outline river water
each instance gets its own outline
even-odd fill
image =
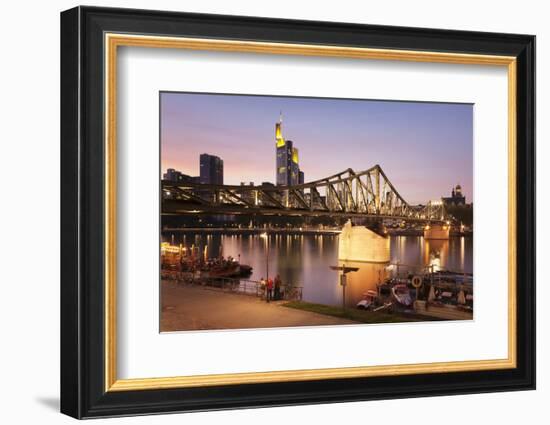
[[[290,282],[303,288],[303,301],[340,306],[342,302],[342,288],[339,284],[338,272],[328,267],[338,265],[338,235],[315,235],[269,234],[267,246],[266,240],[258,235],[212,234],[174,232],[162,234],[162,241],[177,245],[181,244],[189,249],[193,246],[201,253],[208,257],[231,256],[253,267],[253,274],[247,279],[258,281],[269,273],[270,278],[279,273],[284,284]],[[457,272],[472,273],[473,263],[473,239],[469,237],[452,237],[448,240],[426,240],[420,236],[390,236],[391,264],[345,262],[347,266],[359,267],[359,271],[347,274],[346,304],[352,306],[359,301],[366,290],[376,288],[376,284],[386,276],[397,273],[401,275],[417,272],[429,264],[445,269]]]

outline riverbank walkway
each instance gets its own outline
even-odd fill
[[[291,309],[281,306],[287,301],[276,301],[268,303],[256,297],[225,292],[207,287],[174,284],[176,282],[163,280],[161,284],[162,309],[161,320],[161,332],[193,330],[236,329],[326,325],[356,324],[356,322],[346,319],[306,311]]]

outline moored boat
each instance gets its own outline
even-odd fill
[[[406,284],[397,284],[392,287],[391,291],[393,296],[397,301],[400,304],[404,306],[409,307],[412,305],[413,301],[410,291]]]
[[[355,306],[359,309],[363,309],[365,310],[373,307],[375,302],[378,295],[376,291],[372,290],[369,290],[363,294],[363,299],[359,301]]]
[[[215,258],[206,259],[206,248],[203,255],[195,255],[195,246],[188,249],[182,246],[176,246],[165,243],[161,243],[161,269],[166,275],[168,271],[183,273],[191,273],[194,277],[196,272],[200,278],[232,278],[247,277],[252,274],[252,267],[241,263],[231,256],[225,257],[222,256]]]

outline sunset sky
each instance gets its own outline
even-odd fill
[[[283,112],[283,137],[293,141],[299,152],[300,168],[305,174],[305,183],[351,168],[358,172],[379,164],[393,184],[408,203],[415,204],[450,195],[451,188],[460,182],[468,202],[472,202],[473,172],[473,108],[471,104],[455,104],[259,96],[221,95],[161,92],[161,175],[170,167],[193,176],[199,175],[199,154],[204,153],[220,156],[224,162],[224,184],[275,182],[275,124],[279,118],[279,111]]]

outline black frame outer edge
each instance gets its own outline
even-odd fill
[[[76,418],[84,418],[253,407],[307,404],[534,389],[535,385],[535,111],[535,36],[319,22],[123,9],[78,7],[61,13],[61,381],[61,412]],[[518,248],[518,368],[509,370],[344,379],[142,391],[104,392],[103,291],[103,233],[97,229],[104,229],[103,208],[104,155],[103,148],[103,31],[321,44],[508,55],[518,57],[518,127],[517,178],[518,208],[517,212]]]
[[[61,307],[60,322],[61,331],[60,382],[60,411],[74,417],[82,417],[80,406],[81,398],[80,364],[81,346],[78,339],[82,331],[78,328],[79,322],[80,300],[78,292],[80,284],[78,270],[79,258],[79,186],[79,146],[80,142],[79,131],[79,71],[79,43],[80,38],[78,22],[79,13],[77,9],[72,9],[61,14],[61,37],[60,41],[61,53],[61,111],[61,168],[60,172],[61,206],[61,280],[60,303]]]

